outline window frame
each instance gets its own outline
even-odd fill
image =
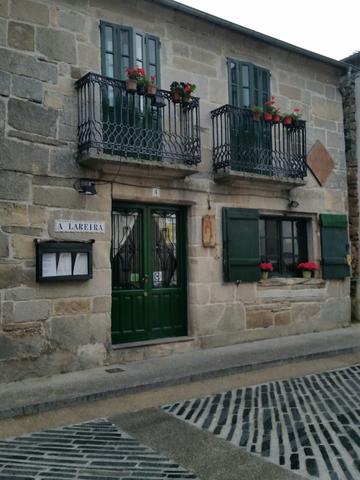
[[[136,54],[136,39],[139,35],[142,39],[143,67],[148,75],[150,71],[150,62],[149,41],[155,41],[155,56],[156,64],[155,68],[156,72],[156,84],[160,87],[161,83],[160,40],[157,36],[135,29],[130,26],[116,24],[106,21],[101,20],[99,26],[100,32],[101,66],[101,71],[103,75],[107,76],[105,62],[107,52],[105,46],[105,31],[106,27],[112,28],[113,34],[113,53],[114,76],[110,78],[113,78],[121,80],[126,80],[126,68],[123,59],[123,50],[121,42],[121,34],[124,32],[128,32],[129,38],[129,67],[137,67]]]
[[[308,217],[298,216],[283,216],[260,214],[259,217],[259,249],[261,261],[271,261],[267,255],[266,238],[266,220],[271,220],[276,221],[277,241],[277,263],[279,267],[279,270],[274,271],[273,277],[288,277],[292,278],[300,275],[300,273],[296,271],[292,272],[285,271],[283,258],[284,259],[286,255],[283,250],[283,240],[291,238],[293,243],[292,248],[292,255],[294,259],[294,239],[296,238],[294,235],[294,225],[292,222],[292,233],[290,237],[284,235],[282,224],[287,221],[295,222],[300,221],[304,223],[303,241],[305,245],[305,249],[300,255],[300,247],[298,254],[298,259],[297,263],[308,260],[311,247],[309,240],[310,236],[309,234],[312,223],[312,219]],[[265,220],[265,234],[261,236],[261,221]],[[261,241],[265,237],[265,255],[262,255]]]
[[[257,105],[261,105],[271,98],[271,74],[270,70],[252,63],[240,60],[230,57],[227,58],[228,82],[228,94],[229,104],[236,107],[245,108],[251,108]],[[249,86],[244,86],[243,82],[242,71],[242,67],[247,67],[249,72]],[[249,89],[249,106],[245,105],[243,93],[244,88]],[[236,70],[237,82],[232,82],[231,71],[231,65],[234,64]],[[262,87],[260,90],[259,85],[263,78],[264,73],[266,76],[267,80],[267,90]],[[234,103],[232,96],[232,92],[234,85],[236,90],[237,101]]]

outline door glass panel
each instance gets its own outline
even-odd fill
[[[113,77],[114,75],[114,69],[113,54],[109,53],[108,52],[105,56],[105,70],[106,76]]]
[[[177,217],[176,213],[166,212],[161,211],[152,213],[153,231],[153,266],[152,283],[154,288],[159,288],[174,287],[178,285],[178,277],[177,272],[178,268],[177,259],[178,255],[177,248]]]
[[[136,64],[138,67],[142,67],[143,65],[143,38],[141,35],[137,34],[136,35]]]
[[[111,257],[112,267],[113,287],[123,289],[137,289],[142,288],[143,279],[142,242],[142,217],[140,211],[132,210],[114,211],[112,217],[112,240]]]

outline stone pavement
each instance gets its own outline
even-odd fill
[[[275,464],[280,465],[309,479],[314,478],[326,480],[360,479],[360,365],[328,372],[280,381],[275,381],[242,389],[238,389],[205,397],[182,401],[163,407],[166,412],[192,425],[209,432]]]
[[[102,399],[167,386],[176,385],[209,378],[216,377],[299,361],[360,351],[360,324],[351,327],[324,332],[290,336],[225,347],[202,350],[162,357],[150,358],[146,360],[58,375],[46,378],[36,378],[0,385],[0,419],[31,414],[93,400]]]

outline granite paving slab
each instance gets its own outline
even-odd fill
[[[234,445],[309,479],[334,480],[360,480],[360,364],[349,367],[282,381],[275,381],[195,399],[183,401],[164,406],[163,410],[179,419],[228,441]]]
[[[0,441],[0,479],[5,480],[51,480],[137,480],[197,479],[196,475],[184,469],[174,462],[137,441],[107,419],[98,419],[88,422],[26,435],[20,437]]]

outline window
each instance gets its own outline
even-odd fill
[[[307,219],[290,218],[264,218],[260,218],[259,223],[260,255],[262,261],[268,261],[272,263],[274,267],[274,274],[289,276],[295,276],[299,273],[297,267],[298,263],[308,260],[307,235]]]
[[[263,105],[270,97],[270,72],[264,68],[256,66],[252,64],[232,59],[228,59],[229,96],[229,101],[231,105],[244,108],[250,108],[256,105]]]
[[[157,79],[157,84],[160,85],[160,57],[159,52],[160,42],[157,37],[141,32],[137,31],[130,27],[116,25],[102,21],[100,25],[101,31],[102,63],[102,71],[104,75],[122,80],[126,79],[126,69],[129,67],[143,67],[148,76],[156,75]]]

